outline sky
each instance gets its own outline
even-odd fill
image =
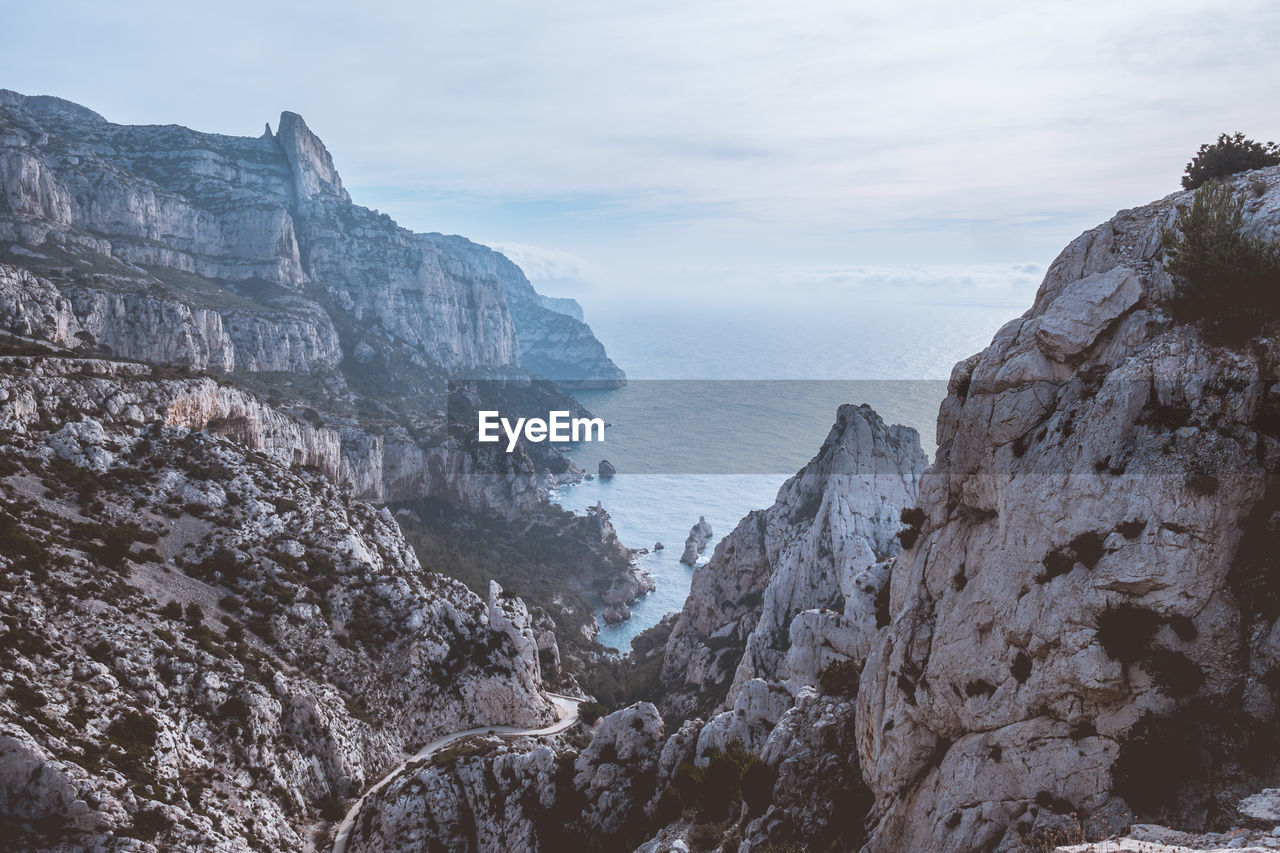
[[[285,109],[299,112],[328,146],[353,198],[416,230],[459,233],[509,252],[545,290],[590,300],[626,293],[670,299],[828,286],[917,291],[972,267],[999,292],[1004,272],[1018,300],[1068,240],[1116,212],[1175,192],[1182,169],[1199,145],[1235,129],[1259,139],[1279,139],[1280,5],[1270,2],[836,2],[829,0],[472,2],[272,3],[74,2],[8,3],[0,15],[0,88],[69,98],[121,123],[176,123],[207,131],[256,136]]]

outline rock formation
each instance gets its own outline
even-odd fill
[[[584,324],[545,308],[518,269],[499,254],[456,237],[414,234],[351,201],[324,146],[293,113],[257,140],[202,134],[181,127],[121,127],[66,101],[0,91],[0,542],[0,821],[8,847],[35,850],[328,850],[333,822],[351,799],[425,740],[477,726],[540,727],[555,717],[542,689],[544,673],[566,685],[554,624],[494,584],[487,604],[462,584],[423,570],[390,510],[362,502],[414,499],[497,525],[536,517],[548,540],[581,538],[601,591],[631,569],[605,513],[573,518],[545,507],[544,490],[581,474],[552,448],[494,452],[448,422],[447,411],[470,375],[501,376],[504,399],[523,405],[576,406],[560,389],[531,375],[539,369],[564,382],[613,387],[625,380]]]
[[[0,654],[4,659],[0,713],[0,800],[7,841],[16,849],[106,849],[146,843],[165,850],[317,849],[333,804],[358,793],[408,746],[457,729],[494,723],[540,725],[552,716],[535,665],[513,640],[522,636],[461,584],[423,571],[388,511],[351,500],[320,472],[337,460],[336,440],[276,412],[257,411],[259,433],[232,440],[187,426],[199,405],[247,418],[262,404],[202,380],[156,380],[146,365],[28,356],[0,357],[0,431],[5,438],[0,480]]]
[[[484,512],[520,512],[538,500],[539,475],[517,461],[445,440],[446,379],[516,366],[571,384],[614,387],[625,379],[584,324],[545,308],[519,269],[500,254],[461,238],[409,233],[384,215],[352,204],[325,146],[296,114],[283,113],[277,132],[254,139],[200,133],[179,127],[120,126],[68,101],[0,92],[0,329],[84,354],[150,362],[228,377],[228,382],[277,395],[296,408],[317,413],[341,436],[355,493],[378,501],[438,494]]]
[[[600,479],[612,479],[617,473],[616,467],[608,460],[601,460],[598,466],[598,475]]]
[[[204,296],[203,311],[150,326],[157,332],[188,335],[221,353],[220,369],[275,370],[331,366],[358,346],[386,336],[449,371],[520,364],[547,377],[612,387],[625,380],[583,323],[544,306],[520,270],[502,255],[458,237],[414,234],[396,226],[387,216],[352,204],[326,148],[296,113],[282,113],[276,134],[253,139],[203,134],[180,127],[120,126],[69,102],[0,91],[0,238],[17,244],[16,264],[55,268],[63,277],[79,324],[119,355],[138,345],[155,347],[130,357],[202,368],[200,353],[163,348],[161,333],[135,334],[110,323],[112,318],[146,324],[146,315],[109,304],[135,294],[177,290],[188,303],[193,290]],[[299,354],[294,368],[254,361],[250,335],[264,315],[299,316],[298,341],[315,351]],[[325,311],[357,317],[365,329],[335,329]],[[276,334],[263,341],[267,348],[290,346],[290,337]]]
[[[706,521],[705,516],[701,516],[698,522],[691,529],[686,541],[680,562],[691,567],[694,566],[699,556],[705,549],[713,535],[711,525]]]
[[[1123,213],[1074,241],[1050,267],[1032,309],[1000,330],[988,350],[956,366],[940,416],[938,459],[921,484],[922,533],[890,581],[890,626],[876,637],[860,684],[858,719],[862,771],[877,800],[870,850],[1017,849],[1021,837],[1049,829],[1074,812],[1090,833],[1107,833],[1138,817],[1169,819],[1186,829],[1211,829],[1239,798],[1257,789],[1278,744],[1270,733],[1278,701],[1267,677],[1275,661],[1270,639],[1278,613],[1266,580],[1278,445],[1272,424],[1277,356],[1272,337],[1241,350],[1209,346],[1194,325],[1174,324],[1164,306],[1174,284],[1162,266],[1161,237],[1187,193]],[[1280,174],[1274,168],[1253,177],[1244,214],[1249,232],[1272,240],[1280,235]]]
[[[585,322],[585,317],[582,307],[576,299],[564,297],[552,297],[539,294],[539,301],[543,307],[572,318],[580,322]]]
[[[868,406],[843,406],[818,456],[780,488],[774,507],[752,513],[718,544],[709,563],[694,573],[690,594],[668,642],[663,676],[667,692],[663,700],[664,715],[671,721],[708,713],[723,705],[732,706],[739,691],[752,678],[788,683],[792,689],[814,684],[823,667],[835,660],[863,659],[877,626],[878,598],[888,578],[887,561],[897,552],[901,510],[915,504],[917,487],[927,462],[914,429],[887,425]]]

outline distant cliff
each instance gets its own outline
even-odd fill
[[[575,473],[551,450],[495,456],[449,430],[446,420],[448,381],[457,378],[507,376],[518,385],[540,375],[568,386],[615,387],[626,380],[585,324],[545,307],[521,271],[504,256],[462,238],[407,232],[388,217],[351,203],[328,151],[297,114],[283,113],[277,131],[254,139],[202,133],[175,126],[119,126],[69,101],[0,91],[0,331],[47,343],[68,354],[135,360],[205,373],[269,399],[277,409],[316,423],[338,445],[337,478],[360,497],[384,501],[439,495],[474,510],[511,514],[538,503],[541,485]]]
[[[42,274],[67,293],[69,333],[85,332],[115,353],[205,369],[303,372],[333,367],[384,340],[407,347],[429,366],[450,372],[518,365],[553,379],[612,388],[626,380],[585,324],[545,307],[521,271],[503,256],[459,237],[411,233],[383,214],[352,204],[328,152],[298,114],[284,112],[276,132],[254,139],[202,133],[175,126],[120,126],[65,100],[0,91],[0,239],[4,263]],[[164,326],[146,335],[148,321]]]

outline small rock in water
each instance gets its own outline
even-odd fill
[[[602,612],[603,620],[608,624],[615,624],[627,621],[631,618],[630,608],[624,604],[619,604],[607,607]]]
[[[652,550],[655,551],[659,551],[664,550],[664,546],[665,547],[661,541],[657,541],[654,546]]]
[[[601,460],[598,467],[598,476],[602,479],[611,479],[616,473],[616,468],[609,460]]]
[[[692,527],[689,535],[686,540],[684,551],[679,561],[690,566],[694,566],[698,557],[705,549],[713,534],[710,524],[706,521],[705,516],[700,516],[699,522]]]

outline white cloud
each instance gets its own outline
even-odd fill
[[[524,244],[561,246],[635,274],[678,255],[703,261],[742,254],[846,264],[862,260],[1048,259],[1070,236],[1114,212],[1175,190],[1182,167],[1199,144],[1236,128],[1260,138],[1280,138],[1272,88],[1280,75],[1280,5],[1261,0],[1018,2],[987,0],[963,3],[736,0],[529,3],[522,0],[452,4],[387,3],[367,8],[326,0],[300,7],[234,0],[218,6],[49,0],[8,9],[0,62],[5,84],[22,91],[60,93],[124,122],[178,122],[209,130],[256,135],[282,108],[300,111],[327,143],[356,198],[418,229],[442,229]],[[147,51],[122,64],[115,55],[124,43],[146,43]]]
[[[564,250],[545,248],[526,244],[505,242],[492,242],[490,247],[502,253],[520,267],[530,281],[536,283],[540,281],[575,281],[585,283],[590,281],[593,275],[592,267],[585,259]]]

